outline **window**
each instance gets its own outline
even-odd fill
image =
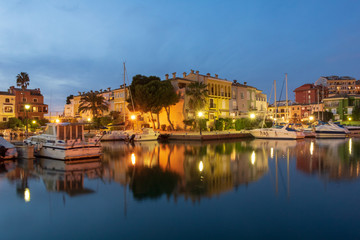
[[[3,119],[3,122],[6,122],[7,120],[7,118],[5,116]]]
[[[35,97],[33,100],[34,103],[37,103],[38,101],[37,97],[36,99]]]
[[[27,99],[24,97],[23,98],[23,102],[26,102]]]
[[[6,103],[9,103],[10,101],[9,97],[8,99],[7,97],[5,100]]]
[[[5,106],[4,108],[4,112],[7,113],[12,113],[13,112],[13,108],[10,106]]]
[[[241,99],[244,99],[244,94],[245,93],[241,92]]]

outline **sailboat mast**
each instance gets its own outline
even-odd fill
[[[123,111],[123,115],[124,125],[125,127],[126,117],[126,89],[125,74],[126,69],[125,66],[125,62],[123,62],[124,74],[124,83],[123,87],[124,91],[124,98]]]
[[[275,112],[275,116],[274,119],[276,123],[277,115],[277,105],[276,90],[276,80],[274,80],[274,100]]]
[[[287,77],[287,73],[285,73],[286,88],[286,121],[288,121],[288,117],[289,113],[288,108],[288,84]]]

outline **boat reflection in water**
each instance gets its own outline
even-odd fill
[[[165,193],[168,197],[173,194],[175,198],[181,195],[194,201],[198,200],[202,197],[211,197],[233,189],[242,184],[248,184],[261,178],[268,170],[268,159],[266,153],[261,149],[255,149],[250,141],[243,141],[241,142],[233,142],[204,144],[198,143],[186,144],[178,143],[162,144],[155,142],[136,143],[133,145],[108,143],[103,144],[103,159],[105,171],[105,176],[124,185],[129,185],[136,199],[153,198],[159,197]]]

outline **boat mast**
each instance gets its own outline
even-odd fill
[[[276,98],[277,100],[276,95],[276,80],[274,80],[274,100],[275,112],[275,116],[274,119],[276,124],[277,116],[277,104],[276,100],[277,102]]]
[[[285,73],[286,88],[286,114],[285,112],[286,116],[285,116],[286,118],[286,122],[288,122],[288,117],[289,113],[288,108],[288,86],[287,77],[287,73]]]
[[[124,83],[123,87],[124,91],[124,98],[123,111],[123,115],[124,127],[125,129],[126,115],[126,89],[125,74],[126,69],[125,66],[125,62],[123,62],[124,74]]]

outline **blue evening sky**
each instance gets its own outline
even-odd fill
[[[251,85],[263,90],[269,96],[274,78],[278,81],[278,89],[284,78],[284,73],[288,73],[289,85],[289,96],[293,97],[292,90],[304,83],[315,82],[321,75],[348,75],[360,80],[360,1],[352,0],[333,1],[309,0],[296,1],[288,0],[250,0],[246,1],[216,0],[191,0],[165,1],[136,0],[100,1],[78,0],[38,1],[34,0],[12,1],[0,0],[0,79],[2,92],[15,83],[17,74],[22,71],[28,72],[31,80],[30,88],[41,88],[47,104],[51,104],[52,111],[62,111],[66,96],[84,91],[118,87],[123,81],[122,61],[126,61],[129,83],[134,75],[138,74],[159,76],[163,79],[165,74],[175,72],[180,76],[191,69],[198,70],[203,74],[210,73],[229,80],[246,81]]]

